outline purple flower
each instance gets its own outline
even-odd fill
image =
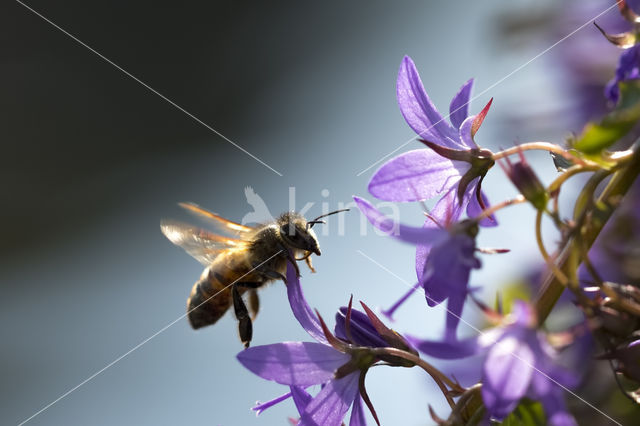
[[[386,232],[392,229],[399,229],[398,233],[390,235],[401,240],[416,243],[415,239],[406,236],[417,237],[422,235],[422,239],[417,241],[419,245],[416,258],[416,269],[419,285],[424,289],[427,302],[429,306],[435,306],[448,299],[448,304],[446,326],[446,338],[454,338],[468,291],[468,283],[471,269],[476,269],[480,267],[480,262],[475,256],[475,237],[477,233],[477,226],[471,222],[467,221],[449,225],[446,229],[440,228],[430,220],[423,228],[414,228],[393,223],[391,219],[387,218],[367,201],[358,197],[353,198],[361,211],[374,226]]]
[[[378,356],[371,354],[368,348],[393,347],[417,354],[415,350],[398,334],[384,326],[368,307],[362,303],[365,313],[351,309],[351,301],[348,308],[342,308],[337,316],[335,336],[330,332],[321,318],[313,315],[303,295],[295,269],[290,263],[287,268],[287,289],[291,306],[295,316],[303,327],[317,342],[287,342],[248,348],[236,356],[241,364],[254,373],[265,379],[289,386],[292,391],[256,408],[259,412],[291,396],[300,412],[299,425],[340,425],[349,408],[353,406],[350,425],[365,425],[361,404],[361,395],[378,420],[364,388],[364,379],[369,367],[382,360],[392,365],[406,365],[406,361],[392,356]],[[304,389],[314,385],[322,385],[320,392],[313,398]]]
[[[463,358],[485,351],[486,356],[482,369],[482,397],[489,416],[499,420],[507,416],[518,404],[521,399],[525,397],[540,401],[543,406],[550,425],[576,425],[575,421],[567,411],[563,401],[562,389],[559,385],[566,387],[573,387],[577,385],[577,378],[560,367],[555,362],[555,354],[547,342],[544,334],[536,329],[535,313],[531,307],[523,302],[516,302],[511,316],[511,322],[502,328],[495,328],[476,337],[457,342],[435,342],[407,337],[418,349],[433,357],[447,359]]]
[[[468,106],[473,80],[468,80],[454,97],[450,106],[451,125],[438,112],[425,91],[414,63],[409,57],[405,55],[400,68],[397,83],[397,96],[400,109],[406,121],[429,148],[416,150],[401,154],[382,165],[369,182],[369,192],[377,198],[388,201],[405,202],[426,200],[439,195],[444,195],[434,210],[439,210],[439,203],[456,207],[448,211],[450,217],[437,217],[448,222],[455,222],[466,208],[468,216],[476,216],[488,205],[480,190],[480,183],[484,175],[493,164],[490,151],[479,149],[473,139],[488,110],[490,102],[478,116],[468,116]],[[482,224],[488,226],[496,225],[494,218],[486,218]],[[457,199],[457,203],[451,203],[449,198]]]
[[[348,365],[352,358],[349,354],[337,350],[330,345],[322,330],[322,326],[311,310],[303,296],[295,269],[289,264],[287,268],[287,291],[294,315],[306,331],[319,342],[287,342],[248,348],[237,355],[238,360],[245,367],[262,378],[293,387],[304,388],[319,384],[324,385],[316,397],[306,403],[301,414],[299,425],[340,425],[346,413],[358,395],[359,369],[337,378],[335,373],[341,366]]]
[[[640,14],[640,0],[626,0],[625,2],[628,7],[636,14]]]
[[[618,102],[620,94],[618,83],[628,80],[636,79],[640,78],[640,45],[633,45],[633,46],[624,50],[620,57],[615,73],[614,78],[608,82],[605,88],[605,94],[608,99],[615,104]]]

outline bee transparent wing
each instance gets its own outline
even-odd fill
[[[205,223],[227,234],[240,238],[247,239],[255,230],[255,228],[242,225],[226,219],[211,212],[193,203],[179,203],[179,206],[193,214],[204,220]]]
[[[161,225],[162,233],[174,244],[184,249],[190,255],[204,265],[209,266],[218,255],[226,250],[247,248],[249,244],[247,240],[236,239],[215,234],[195,226],[167,220],[162,220]]]

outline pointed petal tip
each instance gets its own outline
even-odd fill
[[[471,129],[471,134],[473,138],[477,132],[482,124],[492,104],[494,98],[492,97],[489,101],[481,111],[475,118]]]

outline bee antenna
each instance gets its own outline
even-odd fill
[[[342,212],[348,211],[351,210],[347,208],[345,209],[341,209],[333,211],[323,215],[321,215],[312,220],[308,222],[307,223],[308,228],[312,228],[316,223],[321,223],[326,224],[326,222],[318,219]]]
[[[308,222],[307,223],[307,227],[308,229],[314,227],[312,226],[318,223],[326,224],[326,222],[322,220],[313,220]]]

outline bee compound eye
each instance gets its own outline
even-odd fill
[[[294,224],[289,223],[281,226],[281,233],[293,239],[298,237],[298,233],[296,228]]]

